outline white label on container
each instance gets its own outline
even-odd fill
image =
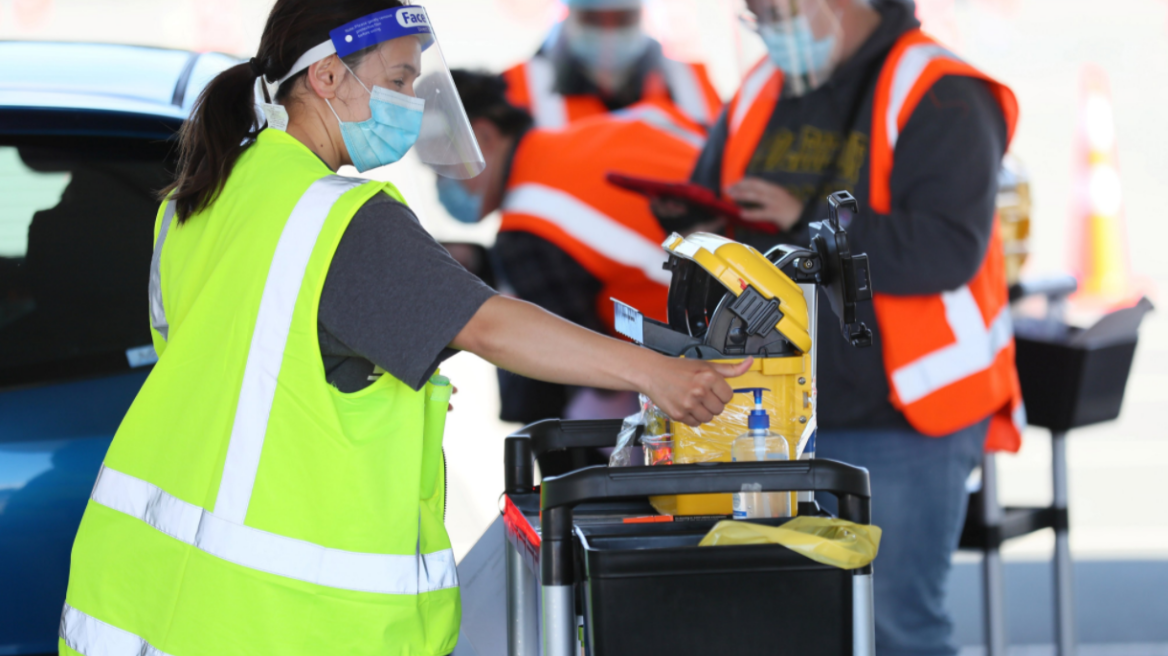
[[[628,337],[638,344],[643,344],[643,316],[639,311],[615,299],[611,299],[614,304],[614,326],[617,332]]]

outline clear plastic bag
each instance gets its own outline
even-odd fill
[[[638,457],[635,441],[639,428],[644,427],[643,438],[659,438],[670,434],[670,419],[646,396],[640,395],[640,410],[636,413],[625,418],[623,422],[616,446],[609,460],[609,467],[624,467],[642,464],[643,457]]]

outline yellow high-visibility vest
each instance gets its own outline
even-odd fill
[[[159,211],[151,279],[151,321],[160,358],[121,425],[108,452],[75,541],[60,640],[61,654],[179,656],[368,654],[440,656],[454,650],[460,614],[455,563],[443,522],[444,489],[441,444],[450,385],[438,376],[418,392],[388,374],[356,393],[344,394],[326,381],[318,340],[317,308],[330,263],[348,223],[363,203],[381,191],[402,200],[391,184],[334,175],[309,149],[284,132],[268,129],[243,153],[215,203],[180,227],[168,202]]]

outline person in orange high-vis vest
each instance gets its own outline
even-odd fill
[[[510,103],[531,113],[537,128],[561,128],[577,120],[619,109],[644,101],[673,104],[692,121],[707,127],[715,120],[723,104],[711,82],[704,64],[678,61],[664,56],[660,44],[642,32],[640,26],[641,0],[568,0],[569,16],[552,33],[533,57],[510,68],[503,74],[508,86],[507,97]]]
[[[670,274],[662,268],[667,256],[660,246],[667,236],[643,197],[610,185],[604,178],[608,172],[679,181],[686,179],[705,140],[704,129],[671,104],[642,103],[575,123],[562,130],[530,129],[530,115],[506,102],[502,80],[494,76],[455,70],[454,77],[488,164],[483,175],[456,183],[440,181],[439,198],[453,218],[471,223],[498,209],[503,214],[492,259],[506,291],[589,328],[615,335],[612,298],[636,307],[652,318],[665,321]],[[528,422],[550,417],[583,418],[623,417],[635,410],[635,396],[614,395],[581,388],[569,389],[501,373],[502,416],[505,420]]]
[[[994,214],[997,170],[1017,121],[1018,105],[1010,89],[969,65],[921,31],[909,4],[892,0],[746,0],[769,55],[751,69],[712,131],[692,178],[744,205],[743,218],[778,226],[779,235],[738,228],[734,237],[764,250],[779,243],[807,244],[807,223],[826,217],[825,195],[846,188],[858,198],[863,211],[845,219],[853,251],[869,254],[875,302],[861,308],[861,317],[875,332],[872,349],[852,349],[832,327],[839,321],[825,309],[819,334],[819,428],[816,454],[868,467],[872,477],[875,523],[885,528],[875,576],[878,654],[950,654],[950,624],[942,603],[950,556],[962,527],[966,502],[965,481],[985,449],[1017,451],[1025,418],[1016,371],[1002,247]]]

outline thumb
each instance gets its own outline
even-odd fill
[[[714,371],[725,378],[734,378],[743,375],[749,370],[753,363],[753,357],[751,356],[736,364],[726,363],[711,363]]]

